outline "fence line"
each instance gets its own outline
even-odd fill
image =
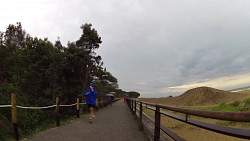
[[[26,109],[46,109],[56,107],[56,105],[51,105],[53,106],[41,107],[30,107],[20,106],[16,106],[17,108]]]
[[[75,107],[76,111],[76,114],[77,118],[80,118],[80,105],[86,105],[86,103],[80,103],[80,102],[79,98],[76,99],[76,103],[71,104],[67,105],[60,105],[59,102],[60,102],[58,96],[56,99],[55,105],[46,106],[40,107],[35,107],[21,106],[17,105],[16,100],[16,95],[17,94],[13,93],[11,95],[11,105],[0,105],[0,108],[11,108],[13,128],[14,130],[14,136],[16,140],[17,141],[19,141],[19,136],[17,120],[17,108],[24,109],[42,109],[55,108],[56,126],[60,126],[60,120],[61,116],[60,111],[60,107],[66,107],[77,106]],[[97,104],[96,102],[97,107],[103,107],[108,105],[107,101],[100,101],[100,104],[98,100],[97,99]],[[113,101],[117,101],[120,99],[116,99]]]
[[[198,110],[183,108],[172,107],[159,104],[149,103],[141,101],[137,101],[133,99],[127,99],[127,103],[132,113],[135,117],[135,119],[139,119],[139,130],[142,130],[142,126],[146,127],[147,130],[147,125],[143,119],[142,121],[142,116],[143,116],[150,120],[154,125],[154,130],[149,130],[151,135],[153,135],[154,141],[159,141],[161,137],[160,132],[162,131],[171,137],[173,140],[178,141],[184,141],[185,139],[176,134],[166,127],[161,124],[161,116],[166,116],[194,126],[215,132],[227,135],[244,139],[250,139],[250,130],[246,129],[235,128],[229,127],[203,122],[196,120],[190,119],[191,115],[196,116],[214,119],[233,121],[244,122],[250,122],[250,112],[214,112]],[[143,112],[143,107],[150,110],[154,111],[155,113],[154,119],[150,117]],[[162,111],[162,109],[168,110],[184,114],[184,116],[181,116],[167,112]],[[137,105],[141,107],[139,109]]]
[[[0,105],[0,108],[12,107],[12,105]]]
[[[70,107],[76,105],[78,103],[73,103],[75,104],[67,105],[58,105],[61,107]]]
[[[56,105],[47,106],[41,107],[33,107],[21,106],[17,105],[16,107],[18,108],[25,109],[46,109],[56,107]],[[61,107],[68,107],[77,105],[77,103],[72,103],[74,104],[66,105],[58,105]],[[3,108],[12,107],[12,105],[0,105],[0,108]],[[81,105],[87,104],[85,103],[78,103]]]

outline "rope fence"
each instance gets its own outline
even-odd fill
[[[33,107],[19,106],[18,105],[15,107],[22,109],[47,109],[52,108],[58,106],[56,105],[54,105],[42,107]],[[75,104],[67,105],[59,105],[61,107],[69,107],[77,105],[77,103],[73,103]],[[12,105],[0,105],[0,108],[5,108],[12,107]],[[87,104],[85,103],[78,103],[81,105]]]
[[[60,111],[60,107],[66,107],[77,106],[75,107],[76,111],[76,114],[77,118],[80,118],[80,105],[86,105],[86,103],[80,103],[80,102],[79,98],[76,99],[76,103],[71,104],[67,105],[60,105],[59,101],[59,97],[56,97],[56,100],[55,105],[46,106],[40,107],[35,107],[21,106],[17,105],[16,99],[16,95],[17,94],[13,93],[11,95],[11,105],[0,105],[0,108],[11,108],[12,122],[13,124],[14,136],[16,140],[17,141],[19,141],[19,136],[17,120],[17,108],[24,109],[33,109],[37,110],[40,109],[44,109],[55,108],[55,112],[56,126],[60,126],[60,120],[61,116]],[[108,102],[106,101],[98,101],[98,99],[96,105],[97,111],[98,109],[97,107],[104,107],[108,105]],[[117,101],[121,99],[116,99],[113,101]]]
[[[14,135],[16,140],[19,141],[19,135],[17,123],[17,108],[24,109],[36,109],[34,110],[44,109],[55,108],[56,126],[60,126],[60,120],[61,116],[60,111],[60,107],[69,107],[76,106],[76,108],[75,108],[77,112],[76,113],[77,118],[80,118],[80,105],[84,105],[87,103],[80,103],[80,102],[79,98],[76,99],[76,103],[65,105],[67,104],[59,104],[59,98],[57,97],[54,105],[44,106],[39,107],[35,106],[23,106],[17,105],[16,98],[16,94],[12,93],[11,96],[11,105],[0,105],[0,108],[11,108],[12,121],[13,125]],[[97,103],[98,105],[98,102]]]
[[[0,105],[0,108],[12,107],[12,105]]]
[[[26,109],[46,109],[56,107],[56,105],[51,105],[53,106],[41,107],[30,107],[20,106],[16,106],[17,108]]]

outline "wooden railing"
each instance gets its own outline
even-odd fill
[[[87,103],[81,103],[79,102],[79,98],[77,98],[76,103],[75,103],[68,105],[64,105],[60,104],[58,96],[56,99],[55,105],[53,105],[42,107],[32,107],[18,106],[16,100],[16,94],[12,93],[11,96],[11,105],[0,105],[0,108],[6,108],[11,107],[12,113],[12,120],[14,132],[14,136],[16,141],[20,140],[19,139],[18,127],[17,120],[17,108],[24,109],[44,109],[55,108],[55,112],[56,126],[60,126],[60,118],[61,120],[60,113],[60,107],[67,107],[76,106],[76,114],[77,118],[80,118],[80,105],[84,105]],[[108,100],[102,101],[98,101],[98,99],[96,104],[97,106],[97,111],[99,107],[100,108],[104,107],[108,105]],[[121,99],[120,98],[116,98],[112,101],[115,102]]]
[[[135,119],[139,119],[139,130],[143,130],[143,127],[146,127],[149,131],[153,137],[154,141],[159,141],[161,137],[160,135],[160,131],[163,131],[165,133],[174,140],[177,141],[184,141],[186,140],[182,137],[173,132],[169,129],[163,125],[161,123],[161,116],[163,115],[180,121],[201,128],[215,132],[235,137],[246,139],[250,139],[250,130],[223,126],[220,125],[207,123],[196,120],[191,119],[191,115],[201,117],[214,119],[231,121],[244,122],[250,122],[250,112],[214,112],[198,110],[183,108],[172,107],[159,104],[149,103],[141,101],[137,101],[133,99],[127,99],[127,103],[130,109],[135,117]],[[150,110],[154,111],[155,115],[153,119],[145,113],[143,111],[143,107]],[[143,116],[153,123],[154,125],[154,129],[151,129],[146,125],[149,124],[145,122],[142,118]],[[181,116],[167,112],[164,112],[167,110],[184,114],[186,116]]]

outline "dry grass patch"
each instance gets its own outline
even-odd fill
[[[233,93],[215,89],[206,87],[202,87],[200,88],[192,89],[177,97],[157,98],[140,98],[141,101],[152,103],[174,106],[189,108],[194,109],[214,111],[242,111],[239,109],[250,111],[250,108],[247,108],[248,103],[250,107],[250,90],[236,93]],[[162,114],[161,119],[161,124],[168,128],[175,133],[180,136],[184,138],[188,141],[247,141],[246,139],[242,139],[221,134],[210,131],[193,126],[188,124],[168,117]],[[191,119],[213,124],[218,124],[224,126],[229,126],[235,128],[250,129],[250,122],[245,123],[239,122],[224,121],[212,119],[193,116],[190,116]],[[152,118],[154,118],[154,111],[149,110],[144,108],[144,112],[148,114]],[[182,116],[184,116],[184,114],[168,111],[166,111]],[[164,136],[169,140],[173,140],[166,135]]]

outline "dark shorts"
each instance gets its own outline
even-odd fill
[[[108,104],[112,104],[112,100],[108,100]]]
[[[92,107],[95,108],[96,108],[96,105],[94,104],[87,104],[88,108]]]

